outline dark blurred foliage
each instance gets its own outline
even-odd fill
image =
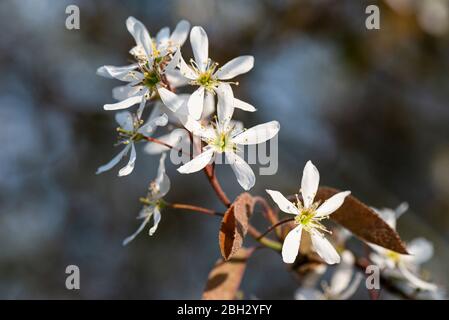
[[[252,114],[237,111],[235,115],[249,126],[274,119],[281,122],[278,175],[259,177],[252,193],[261,195],[268,186],[291,194],[298,190],[301,170],[308,159],[313,160],[320,170],[323,184],[352,190],[355,195],[375,207],[394,207],[403,201],[409,202],[411,209],[399,222],[399,231],[406,241],[423,235],[435,243],[435,257],[428,266],[437,282],[447,286],[449,207],[449,81],[448,0],[389,0],[385,2],[344,0],[274,1],[199,1],[97,1],[3,0],[0,4],[0,140],[3,147],[0,155],[0,298],[200,298],[210,268],[219,257],[217,238],[219,221],[190,213],[165,211],[158,232],[151,238],[144,233],[126,248],[121,247],[121,240],[137,228],[138,198],[145,193],[146,185],[155,176],[158,159],[139,152],[135,173],[125,178],[116,178],[116,169],[97,177],[94,170],[114,156],[115,126],[113,113],[102,111],[102,105],[112,101],[111,90],[118,82],[97,77],[95,70],[103,64],[124,65],[129,59],[128,50],[134,44],[125,27],[125,19],[131,15],[143,21],[153,34],[166,25],[173,27],[181,17],[206,28],[210,40],[210,56],[222,63],[240,54],[253,54],[257,60],[254,71],[239,78],[236,96],[253,103],[260,111]],[[292,298],[296,283],[276,254],[261,249],[250,263],[242,287],[246,298]],[[176,175],[175,167],[168,166],[173,186],[168,199],[221,208],[201,173],[185,176]],[[75,264],[81,268],[81,291],[65,290],[65,266]],[[374,3],[381,7],[381,30],[365,29],[365,6]],[[81,30],[65,29],[65,7],[76,3],[81,9]],[[228,168],[220,168],[219,175],[231,197],[242,191]],[[183,52],[188,58],[191,53],[188,41]],[[357,298],[367,298],[367,293],[361,290]]]

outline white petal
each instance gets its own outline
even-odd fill
[[[208,38],[206,33],[202,27],[196,26],[192,28],[190,35],[190,40],[195,60],[198,65],[199,69],[204,72],[208,63]]]
[[[350,251],[344,250],[341,257],[342,259],[341,263],[337,266],[331,279],[329,290],[330,294],[334,296],[340,295],[345,289],[347,289],[351,281],[352,277],[354,273],[354,256]]]
[[[149,221],[153,213],[153,211],[154,207],[150,209],[148,208],[146,208],[142,209],[140,215],[145,215],[145,218],[137,230],[130,236],[125,239],[124,240],[122,243],[123,246],[127,245],[129,243],[133,240],[134,240],[137,235],[144,229],[146,225]]]
[[[184,101],[180,98],[174,93],[162,87],[159,87],[158,90],[159,95],[164,104],[167,108],[173,112],[175,112],[181,107],[184,102]]]
[[[225,128],[228,124],[232,118],[234,111],[234,98],[232,89],[230,85],[226,83],[221,83],[216,90],[218,100],[217,107],[217,114],[218,120],[220,125]]]
[[[215,109],[215,95],[212,93],[206,90],[205,93],[204,101],[203,106],[203,110],[202,114],[201,119],[206,119],[214,113]]]
[[[115,114],[115,118],[120,127],[128,131],[134,130],[132,129],[134,128],[133,121],[133,117],[131,113],[127,111],[123,111]]]
[[[309,208],[313,201],[317,192],[319,184],[319,173],[316,167],[312,163],[311,161],[308,161],[304,167],[302,179],[301,184],[301,192],[303,199],[305,208]]]
[[[159,192],[157,196],[157,200],[163,197],[167,194],[170,189],[171,184],[168,176],[166,173],[165,167],[165,163],[166,153],[163,153],[160,158],[157,176],[155,180],[155,182],[159,188]]]
[[[152,64],[153,60],[153,44],[149,33],[146,29],[141,29],[138,33],[139,39],[143,48],[145,52],[150,65]]]
[[[180,57],[180,63],[179,65],[181,74],[186,78],[190,80],[194,80],[198,78],[198,76],[194,70],[186,63],[181,54]],[[177,50],[180,51],[180,49]]]
[[[137,111],[137,115],[139,119],[141,118],[146,105],[147,99],[146,100],[146,96],[149,92],[149,90],[148,88],[144,88],[142,92],[143,95]]]
[[[137,96],[134,96],[119,102],[112,104],[105,104],[103,108],[105,109],[103,110],[116,110],[125,109],[130,107],[138,103],[141,103],[142,99],[144,99],[144,96],[139,96],[141,95]]]
[[[325,298],[321,293],[320,291],[314,288],[308,288],[300,287],[295,293],[295,300],[325,300]]]
[[[185,130],[175,130],[167,134],[156,138],[159,140],[171,146],[183,148],[180,144],[184,143],[188,143],[190,142],[189,138]],[[152,142],[149,142],[145,145],[144,150],[145,152],[152,155],[161,153],[170,150],[170,148],[160,144]],[[191,144],[185,146],[187,147]]]
[[[326,263],[331,264],[340,263],[340,257],[335,249],[329,241],[323,235],[319,233],[315,230],[311,230],[310,234],[313,246],[316,252]]]
[[[216,135],[215,130],[210,126],[204,126],[198,121],[191,118],[188,118],[184,125],[186,129],[193,133],[196,136],[198,136],[205,139],[215,139]]]
[[[130,147],[128,144],[124,149],[117,154],[111,161],[104,165],[99,167],[96,172],[96,174],[98,174],[102,173],[111,169],[120,162],[120,161],[127,153]]]
[[[166,70],[165,73],[166,78],[171,88],[178,88],[187,85],[190,81],[184,77],[178,69],[174,69],[176,70]]]
[[[161,214],[159,209],[157,208],[159,207],[155,207],[153,215],[153,226],[150,228],[149,233],[150,236],[154,235],[154,233],[156,232],[159,222],[160,224],[161,218]]]
[[[435,284],[428,282],[425,281],[419,278],[408,270],[403,264],[399,263],[398,268],[399,266],[399,269],[403,275],[410,283],[413,287],[419,288],[423,290],[427,290],[434,291],[438,289],[438,288]]]
[[[254,112],[258,110],[255,107],[250,104],[236,98],[234,98],[234,108],[236,108],[240,109],[244,111],[250,112]]]
[[[411,258],[414,263],[419,265],[429,260],[433,255],[434,250],[433,245],[431,242],[423,238],[418,238],[413,240],[407,245],[407,248],[410,254],[411,255],[406,258]]]
[[[139,66],[136,64],[132,64],[130,65],[117,67],[117,66],[106,65],[101,67],[97,69],[97,75],[99,75],[108,78],[114,78],[123,81],[127,81],[127,82],[135,80],[140,77],[140,72],[134,72],[134,70]]]
[[[162,114],[162,115],[151,119],[145,124],[141,127],[139,128],[138,132],[144,134],[142,135],[148,136],[155,131],[158,126],[163,126],[167,125],[168,121],[168,117],[166,114]]]
[[[136,152],[135,148],[134,143],[131,142],[131,151],[130,158],[126,166],[119,170],[119,172],[118,176],[124,176],[129,175],[133,171],[135,163],[136,157]]]
[[[134,86],[127,85],[123,86],[120,86],[113,88],[112,93],[113,98],[120,101],[136,95],[141,95],[143,94],[138,94],[142,91],[143,87],[141,86]]]
[[[220,68],[218,70],[214,75],[217,79],[226,80],[231,79],[238,75],[245,73],[249,71],[253,68],[254,64],[254,56],[241,56],[236,58],[235,58],[228,62]]]
[[[214,154],[214,149],[210,148],[197,156],[179,168],[177,169],[179,173],[186,174],[196,172],[204,168],[211,160]]]
[[[181,20],[177,25],[174,30],[170,37],[170,41],[176,46],[182,46],[186,40],[187,38],[190,27],[190,23],[189,22],[185,20]]]
[[[334,195],[330,198],[328,199],[322,204],[320,206],[316,211],[316,217],[319,217],[326,216],[334,212],[341,207],[346,197],[350,195],[351,191],[343,191],[345,192],[340,192]]]
[[[189,114],[193,119],[198,120],[201,118],[202,110],[203,112],[204,98],[204,87],[200,87],[195,91],[193,92],[189,99],[187,104],[189,112]]]
[[[272,138],[279,132],[280,126],[279,122],[275,121],[271,121],[263,124],[258,125],[247,130],[239,134],[231,140],[235,143],[244,145],[257,144],[262,143]]]
[[[167,27],[163,27],[165,28],[160,29],[156,36],[156,40],[158,44],[162,44],[166,43],[169,39],[170,33],[170,29]]]
[[[181,54],[180,50],[177,50],[167,65],[164,69],[163,72],[173,72],[180,62]]]
[[[253,171],[249,165],[240,157],[236,153],[232,152],[226,152],[225,154],[228,161],[235,174],[238,181],[242,188],[247,191],[253,187],[256,179]]]
[[[360,284],[364,277],[361,273],[356,273],[353,280],[350,284],[338,297],[339,300],[346,300],[350,298],[357,290]]]
[[[302,230],[302,226],[300,225],[298,226],[297,226],[288,233],[284,241],[282,248],[282,256],[284,263],[294,263],[298,254],[300,246]]]
[[[137,45],[141,45],[139,37],[139,34],[140,30],[145,28],[144,26],[140,21],[135,18],[131,16],[127,18],[126,23],[127,28],[128,32],[132,35]]]
[[[266,192],[270,195],[273,200],[283,212],[291,214],[298,214],[298,210],[293,203],[292,203],[286,198],[278,191],[272,190],[268,190],[267,188]]]

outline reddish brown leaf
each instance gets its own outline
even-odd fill
[[[234,299],[238,290],[246,268],[246,264],[248,259],[254,250],[245,248],[240,248],[233,256],[232,258],[226,261],[222,259],[218,260],[214,267],[209,274],[206,287],[203,293],[202,299],[207,300],[230,300]]]
[[[389,226],[376,212],[356,198],[351,195],[346,198],[343,205],[335,212],[330,215],[330,218],[349,230],[358,237],[364,240],[394,251],[403,254],[407,254],[406,248],[396,231]],[[340,191],[329,187],[320,187],[315,199],[324,201]]]
[[[226,212],[223,218],[219,234],[219,244],[222,256],[226,260],[227,260],[242,247],[243,241],[248,229],[248,221],[253,211],[254,203],[252,196],[248,193],[243,193],[238,196],[234,202]]]

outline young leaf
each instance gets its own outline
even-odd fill
[[[218,260],[216,264],[209,274],[206,287],[203,293],[202,299],[207,300],[230,300],[234,299],[238,290],[246,268],[246,262],[254,250],[255,249],[241,248],[233,255],[233,257],[225,262],[223,259]]]
[[[248,221],[253,211],[254,203],[252,196],[248,193],[243,193],[236,198],[236,199],[226,212],[222,220],[219,236],[219,244],[222,256],[226,261],[242,247],[243,241],[248,229]]]
[[[408,253],[404,244],[395,230],[390,227],[380,216],[369,207],[350,194],[345,200],[342,206],[336,211],[330,215],[330,218],[349,230],[355,235],[364,240],[402,254],[408,254]],[[316,200],[324,201],[340,191],[329,187],[320,187],[316,196]]]

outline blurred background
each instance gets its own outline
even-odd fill
[[[95,175],[96,168],[107,162],[117,153],[114,114],[102,110],[102,104],[112,102],[111,89],[120,82],[97,77],[96,69],[103,64],[126,65],[133,40],[125,26],[125,19],[131,15],[141,20],[153,35],[165,25],[172,27],[182,18],[205,28],[209,36],[211,57],[221,63],[241,54],[254,54],[256,62],[254,70],[239,78],[240,86],[235,89],[236,96],[255,105],[260,112],[252,114],[236,111],[236,117],[244,121],[247,127],[275,119],[281,122],[278,173],[274,176],[258,176],[253,194],[264,194],[264,188],[273,187],[288,195],[297,192],[304,162],[311,159],[321,171],[322,184],[348,189],[365,202],[376,207],[395,207],[404,200],[410,204],[410,211],[399,220],[399,232],[405,241],[423,235],[435,244],[435,255],[427,266],[437,283],[448,286],[449,192],[449,0],[389,0],[382,1],[322,0],[282,0],[98,1],[2,0],[0,6],[0,143],[0,298],[53,298],[87,299],[91,298],[200,299],[210,269],[219,257],[218,238],[219,220],[187,212],[164,211],[158,231],[151,239],[145,232],[127,247],[121,247],[121,241],[138,227],[136,217],[140,209],[139,197],[144,196],[148,182],[155,176],[159,158],[147,155],[139,148],[135,172],[127,177],[117,178],[117,169],[99,176]],[[245,297],[291,299],[297,286],[278,256],[267,250],[259,250],[249,264],[242,288]],[[166,200],[200,204],[222,210],[202,173],[180,177],[173,165],[167,165],[173,187]],[[79,266],[81,273],[81,290],[70,291],[65,288],[65,267],[71,264]],[[381,30],[365,29],[365,7],[376,3],[381,11]],[[226,191],[232,197],[242,192],[229,168],[220,167],[218,173]],[[81,12],[81,30],[67,30],[65,9],[68,4],[77,4]],[[182,52],[190,56],[190,45],[187,41]],[[369,298],[365,290],[361,290],[356,297]]]

